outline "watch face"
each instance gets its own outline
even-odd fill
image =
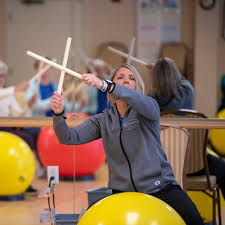
[[[200,0],[199,3],[202,8],[208,10],[208,9],[212,9],[214,6],[216,2],[216,0]]]

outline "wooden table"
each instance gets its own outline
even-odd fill
[[[52,117],[0,117],[0,127],[46,127],[53,126],[53,122]],[[69,117],[66,121],[69,127],[75,126],[81,123],[87,119],[88,118],[75,117],[77,118]]]
[[[161,118],[160,122],[165,123],[173,124],[184,127],[185,128],[194,128],[199,129],[197,128],[217,129],[225,129],[225,119],[220,119],[210,118],[204,119],[206,118]],[[53,122],[51,117],[0,117],[0,127],[45,127],[52,126]],[[76,117],[76,118],[71,117],[67,119],[66,120],[66,121],[69,127],[75,126],[81,123],[87,119],[87,118]]]
[[[207,118],[161,118],[160,121],[162,123],[166,123],[173,124],[186,128],[193,128],[200,129],[198,128],[216,129],[225,129],[225,119]]]

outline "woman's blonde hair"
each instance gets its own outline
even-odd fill
[[[174,62],[169,58],[165,57],[158,60],[156,64],[154,66],[152,73],[152,81],[153,91],[152,95],[155,96],[169,96],[176,95],[177,91],[181,88],[181,84],[182,76],[179,70]]]
[[[133,74],[135,78],[136,84],[136,90],[142,93],[144,93],[145,89],[145,86],[143,81],[141,77],[135,68],[129,64],[123,64],[119,65],[115,70],[114,69],[110,76],[110,80],[113,81],[115,77],[118,70],[123,67],[126,68],[130,69]],[[108,93],[107,94],[108,100],[112,106],[115,104],[116,99],[112,94]]]

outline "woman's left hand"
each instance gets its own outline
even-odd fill
[[[94,74],[89,73],[87,74],[83,74],[81,78],[82,81],[88,85],[95,87],[99,89],[102,87],[102,80],[101,80],[94,75]]]

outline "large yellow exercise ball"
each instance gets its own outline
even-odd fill
[[[225,129],[211,129],[209,130],[210,140],[212,144],[218,152],[219,153],[223,155],[225,155]],[[225,119],[225,109],[224,109],[219,112],[218,111],[217,118],[220,119]]]
[[[17,136],[13,134],[6,132],[0,132],[0,190],[0,196],[6,196],[22,194],[27,188],[30,184],[34,176],[35,166],[35,162],[33,154],[29,146],[24,140]]]
[[[180,216],[174,209],[164,202],[159,199],[149,195],[140,193],[130,192],[123,192],[125,193],[114,194],[101,200],[90,207],[87,211],[81,218],[78,225],[151,225],[155,224],[160,225],[185,225],[184,221]]]
[[[212,207],[213,207],[212,203],[213,199],[205,193],[200,191],[188,191],[187,193],[192,200],[195,204],[200,214],[203,219],[204,223],[212,222],[213,220],[213,216],[212,211],[213,213]],[[221,209],[225,206],[225,202],[220,190],[220,197],[221,205]],[[212,195],[212,192],[208,190],[206,192],[211,195]],[[217,214],[218,216],[218,212],[216,212]]]
[[[212,202],[212,197],[208,196],[206,193],[199,191],[189,191],[187,192],[189,196],[195,204],[198,209],[199,212],[205,223],[211,222],[213,220],[212,207],[213,207]],[[224,208],[225,204],[225,201],[221,192],[220,190],[220,199],[221,209]],[[211,150],[212,149],[207,148],[207,152],[210,154],[211,154],[216,157],[219,157],[216,153]],[[207,193],[211,195],[212,195],[212,192],[208,190],[207,189]],[[218,212],[217,213],[218,215]]]

